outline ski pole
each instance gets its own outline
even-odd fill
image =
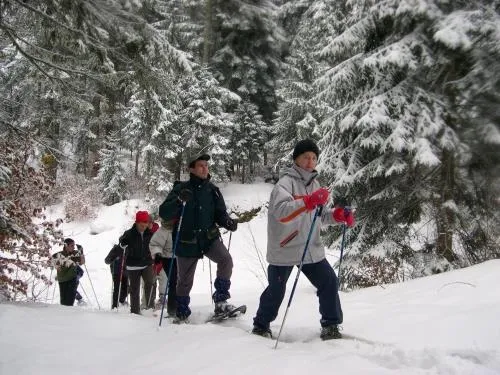
[[[341,281],[341,266],[345,244],[345,237],[347,228],[347,224],[345,222],[343,225],[342,233],[341,250],[339,262],[338,275],[339,285],[340,287]],[[352,209],[351,207],[346,207],[345,206],[344,211],[346,211],[349,213],[351,213]]]
[[[209,264],[210,282],[210,294],[211,302],[214,303],[213,298],[213,284],[212,275],[211,262],[209,258],[208,260]]]
[[[86,264],[84,264],[85,269],[87,273],[87,275],[89,279],[93,293],[95,297],[98,307],[99,311],[101,309],[96,293],[91,279],[90,275],[86,266]]]
[[[176,250],[179,242],[180,234],[181,227],[186,205],[186,201],[183,201],[182,206],[181,214],[179,220],[175,241],[172,252],[172,259],[170,263],[169,268],[165,290],[163,297],[162,306],[159,323],[159,327],[161,327],[163,317],[164,309],[167,297],[173,267],[173,263],[175,260]]]
[[[122,259],[121,262],[120,266],[119,283],[118,289],[117,304],[117,313],[119,309],[119,301],[121,294],[122,282],[123,274],[125,259],[125,249],[123,249]],[[128,297],[128,294],[127,295]]]
[[[50,283],[49,286],[47,288],[46,299],[46,303],[48,303],[48,301],[50,290]],[[53,267],[51,267],[51,270],[49,278],[49,282],[51,282],[53,271]]]
[[[280,336],[282,332],[286,319],[295,291],[298,281],[303,265],[304,261],[309,245],[309,243],[313,233],[317,217],[320,216],[323,208],[323,206],[317,206],[312,223],[309,232],[304,249],[299,266],[298,272],[293,285],[283,320],[278,334],[274,348],[275,349],[277,348]]]
[[[341,247],[338,272],[339,286],[341,283],[341,265],[343,256],[345,240],[346,226],[345,222],[343,225],[342,232],[342,236]]]
[[[111,278],[112,283],[111,294],[111,309],[113,309],[114,296],[115,288],[114,277],[115,265],[113,261],[110,266],[112,279]]]
[[[145,308],[149,308],[149,306],[150,306],[153,293],[153,291],[156,287],[156,286],[158,279],[158,275],[153,266],[154,278],[153,284],[151,287],[148,300],[147,303],[147,307]],[[159,285],[158,283],[158,287],[159,289]],[[153,308],[154,310],[154,307]]]
[[[58,283],[57,280],[54,280],[54,286],[52,295],[51,304],[53,304],[54,296],[55,298],[55,293],[57,286]]]
[[[80,282],[79,286],[82,290],[82,291],[89,302],[90,304],[90,300],[82,284]]]

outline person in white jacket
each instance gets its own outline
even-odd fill
[[[173,223],[162,220],[160,227],[153,235],[150,242],[150,250],[155,264],[162,264],[163,269],[167,277],[170,276],[168,280],[167,307],[167,314],[170,316],[175,316],[176,310],[176,297],[177,275],[177,267],[176,260],[173,256],[173,242],[172,233]],[[160,283],[159,288],[160,302],[162,302],[165,291],[166,284]],[[172,264],[171,276],[169,273],[171,264]]]
[[[317,207],[325,205],[328,201],[329,193],[327,189],[321,188],[316,178],[318,174],[315,169],[320,151],[314,141],[307,139],[297,143],[294,149],[292,167],[285,169],[271,194],[268,212],[268,243],[267,247],[268,275],[268,286],[261,295],[259,307],[255,317],[252,333],[266,337],[271,337],[270,322],[275,320],[284,297],[287,281],[294,267],[300,264],[307,239]],[[332,267],[325,258],[325,250],[320,238],[321,224],[345,223],[349,226],[354,226],[354,217],[351,211],[340,206],[332,210],[325,207],[316,221],[304,260],[302,272],[317,289],[321,319],[321,338],[325,340],[342,337],[337,326],[344,321],[338,291],[338,279]]]

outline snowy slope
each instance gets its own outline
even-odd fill
[[[86,250],[88,269],[103,308],[99,311],[95,306],[71,308],[45,304],[0,304],[0,374],[139,374],[232,374],[235,370],[238,374],[331,374],[500,374],[500,294],[497,289],[500,282],[500,260],[492,261],[466,269],[399,284],[375,287],[341,295],[344,312],[343,332],[345,340],[325,342],[319,340],[319,316],[315,291],[302,276],[278,349],[272,350],[275,342],[248,334],[265,280],[259,257],[265,256],[266,234],[266,212],[250,223],[242,225],[232,237],[231,252],[235,260],[232,290],[234,304],[244,303],[248,305],[247,316],[217,325],[203,323],[211,310],[208,262],[200,262],[192,298],[192,325],[175,326],[166,321],[159,331],[157,319],[151,316],[132,316],[123,310],[118,313],[109,311],[110,297],[110,275],[102,260],[120,233],[131,224],[134,211],[141,208],[141,201],[129,201],[104,209],[94,223],[70,223],[65,226],[65,235],[74,237]],[[266,202],[272,185],[257,184],[252,186],[231,185],[223,189],[228,204],[247,209]],[[284,310],[284,305],[272,329],[277,334]],[[91,288],[85,275],[83,286],[92,301]],[[52,289],[47,297],[50,303]],[[289,283],[290,288],[295,272]]]

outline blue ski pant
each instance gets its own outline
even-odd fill
[[[321,317],[320,323],[323,327],[335,324],[341,324],[343,320],[343,316],[338,291],[339,283],[336,275],[333,269],[326,259],[324,259],[318,263],[304,264],[301,271],[316,288],[319,301],[319,310]],[[261,295],[260,302],[254,321],[254,325],[265,329],[269,328],[269,324],[276,319],[280,307],[285,295],[286,287],[287,282],[294,266],[284,266],[268,265],[268,286]]]

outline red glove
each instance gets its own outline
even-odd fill
[[[155,263],[153,266],[154,271],[157,276],[161,271],[163,268],[163,264],[161,263]]]
[[[325,188],[321,188],[308,195],[303,197],[303,199],[306,209],[310,211],[314,210],[318,205],[322,205],[326,204],[328,200],[329,194],[328,190]]]
[[[335,221],[341,223],[345,223],[349,227],[353,227],[355,224],[355,219],[353,211],[350,208],[338,207],[333,210],[333,211],[332,215]]]

